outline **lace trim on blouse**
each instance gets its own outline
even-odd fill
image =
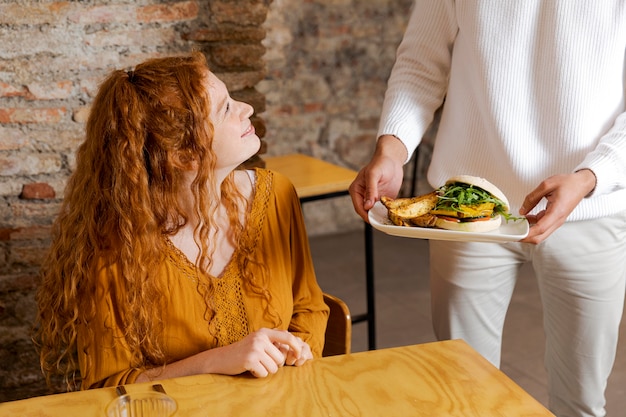
[[[260,232],[264,223],[273,179],[271,172],[263,170],[256,170],[256,182],[254,182],[254,193],[251,206],[239,243],[239,248],[236,248],[221,277],[209,276],[214,288],[214,303],[216,311],[209,324],[210,332],[216,337],[218,346],[227,346],[242,339],[250,333],[248,318],[243,297],[243,278],[242,271],[245,254],[253,252],[260,237]],[[168,258],[177,269],[190,280],[198,284],[199,290],[202,285],[196,266],[167,238]]]

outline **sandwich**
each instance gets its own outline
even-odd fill
[[[448,230],[474,232],[485,232],[492,231],[500,227],[503,217],[507,220],[513,218],[509,212],[509,202],[503,192],[486,179],[468,175],[460,175],[448,179],[445,184],[433,192],[412,198],[394,199],[382,197],[381,201],[388,210],[388,217],[394,225],[405,226],[434,227]]]

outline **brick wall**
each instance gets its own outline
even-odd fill
[[[49,242],[49,228],[62,200],[64,183],[74,167],[74,153],[81,141],[90,103],[103,76],[112,69],[129,67],[148,58],[201,49],[207,56],[212,68],[226,83],[235,98],[251,103],[259,115],[254,118],[255,126],[267,144],[267,154],[301,152],[358,170],[371,155],[385,85],[406,21],[412,0],[204,0],[193,1],[127,0],[40,1],[0,0],[0,211],[0,402],[51,392],[44,386],[29,334],[35,313],[34,294],[38,266]],[[347,198],[305,204],[306,226],[312,235],[362,227]]]

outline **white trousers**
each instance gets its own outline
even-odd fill
[[[617,215],[595,220],[566,223],[541,244],[506,243],[502,244],[493,243],[430,241],[430,274],[433,326],[438,340],[462,338],[496,366],[500,365],[502,333],[505,317],[522,263],[531,263],[538,281],[544,316],[543,323],[546,336],[545,363],[548,375],[549,409],[559,417],[588,416],[605,416],[605,391],[608,378],[614,363],[625,294],[626,268],[626,211]]]

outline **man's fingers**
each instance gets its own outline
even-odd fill
[[[368,171],[365,175],[365,180],[364,200],[363,205],[365,210],[370,210],[378,199],[378,181],[380,176],[374,172]]]
[[[368,196],[368,183],[365,174],[365,170],[361,170],[354,181],[349,187],[349,191],[354,208],[358,215],[362,217],[364,221],[368,221],[368,216],[367,212],[373,205],[372,201],[367,201],[372,199],[371,192],[370,190]]]

